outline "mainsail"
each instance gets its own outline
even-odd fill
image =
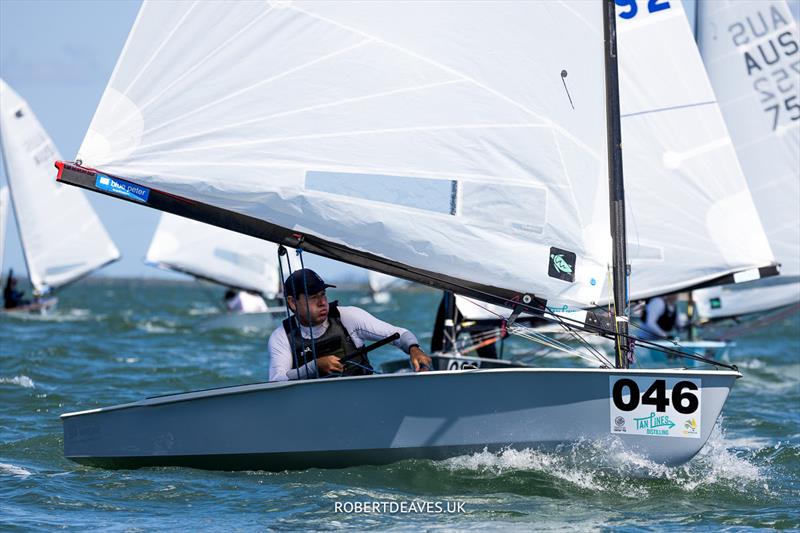
[[[605,119],[602,17],[601,2],[469,2],[454,9],[450,2],[294,2],[236,3],[232,4],[145,2],[79,152],[82,165],[155,189],[262,221],[413,271],[441,274],[488,292],[526,293],[585,306],[609,300],[608,269],[611,262]],[[772,263],[769,248],[744,194],[726,182],[725,188],[695,184],[686,192],[708,194],[702,229],[679,238],[694,251],[693,262],[675,261],[676,269],[667,277],[672,248],[657,246],[664,231],[640,241],[635,272],[640,295],[663,292]],[[651,116],[670,124],[653,106],[702,104],[702,98],[671,98],[654,82],[627,89],[626,122]],[[676,156],[637,175],[641,188],[656,188],[667,177],[674,188],[699,177],[682,169],[695,163],[683,139],[672,139]],[[709,141],[730,144],[714,122],[707,137],[690,136],[704,152]],[[664,213],[661,196],[650,195],[645,210]],[[693,233],[713,238],[715,253],[703,253],[710,240],[690,244]],[[656,127],[642,128],[645,141],[629,140],[633,147],[652,140]],[[632,41],[645,33],[634,23],[624,30]],[[651,228],[645,213],[634,212],[637,228]],[[559,54],[530,53],[554,48],[556,42]],[[702,183],[725,180],[702,174]],[[747,247],[731,237],[747,235]],[[675,196],[663,198],[675,210]],[[726,178],[736,165],[724,164]],[[396,276],[403,271],[381,268]]]
[[[772,248],[781,267],[781,277],[734,287],[721,287],[693,292],[700,319],[712,319],[765,311],[800,302],[800,36],[797,23],[784,0],[765,1],[736,1],[698,2],[698,41],[703,57]]]
[[[207,224],[165,213],[161,217],[146,256],[146,262],[162,268],[185,273],[223,285],[260,293],[269,298],[275,297],[279,293],[280,285],[278,269],[277,248],[274,244]]]
[[[35,291],[43,293],[71,282],[119,258],[120,254],[83,192],[56,182],[52,178],[52,163],[61,158],[52,141],[24,100],[2,80],[0,80],[0,138],[8,183],[21,242],[31,283]]]

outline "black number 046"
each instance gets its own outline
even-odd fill
[[[670,399],[667,395],[666,382],[662,379],[656,379],[640,398],[640,390],[636,382],[631,379],[624,378],[615,382],[612,392],[613,400],[615,407],[623,411],[633,411],[641,404],[655,406],[657,412],[664,412],[670,404]],[[673,386],[670,396],[672,400],[674,409],[680,414],[691,414],[699,408],[699,400],[693,392],[698,390],[697,386],[689,381],[679,381]],[[629,395],[627,402],[623,396],[627,389]]]

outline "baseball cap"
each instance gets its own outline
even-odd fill
[[[284,285],[284,296],[292,296],[302,294],[314,295],[328,288],[335,288],[335,285],[327,284],[312,269],[299,269],[286,278]]]

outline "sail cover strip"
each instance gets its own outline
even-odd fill
[[[277,257],[277,246],[268,242],[182,217],[164,213],[161,217],[146,256],[146,262],[163,268],[185,273],[220,284],[261,293],[272,298],[279,293],[280,286]]]
[[[119,258],[120,254],[91,205],[82,192],[73,188],[63,186],[52,179],[52,163],[61,157],[52,141],[24,99],[0,79],[0,142],[13,206],[30,280],[35,290],[41,292],[70,283]]]
[[[607,300],[606,273],[610,260],[601,3],[577,1],[543,2],[469,2],[455,6],[449,2],[145,2],[77,157],[83,164],[139,184],[268,223],[307,236],[307,242],[330,247],[327,254],[379,259],[377,266],[388,265],[482,287],[494,287],[507,296],[528,293],[585,306]],[[768,263],[772,256],[756,245],[757,254],[703,257],[702,267],[687,273],[645,277],[653,292]],[[734,223],[722,232],[740,230]]]

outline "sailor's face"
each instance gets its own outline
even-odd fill
[[[296,299],[290,295],[288,299],[290,307],[297,315],[300,321],[304,325],[311,325],[316,326],[324,323],[328,316],[329,307],[326,293],[324,290],[310,296],[303,294],[298,295]]]

